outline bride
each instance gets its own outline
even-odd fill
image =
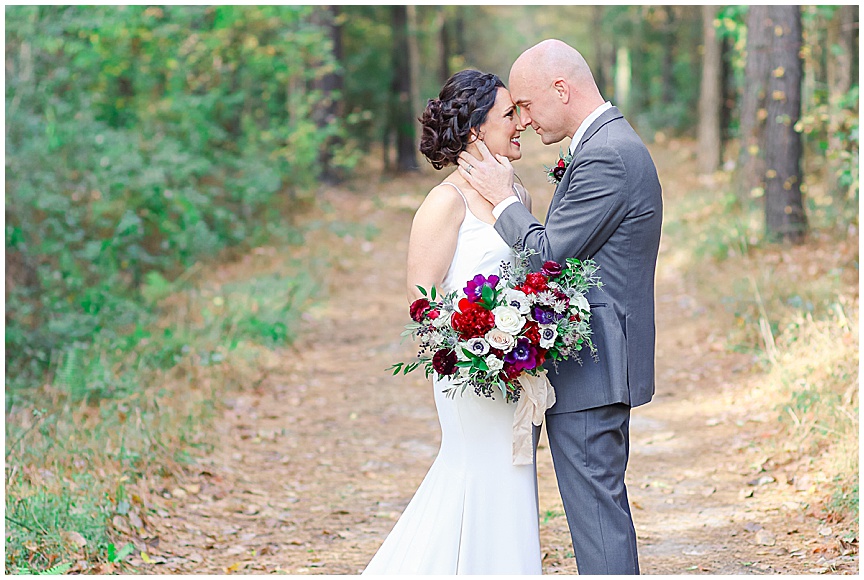
[[[512,436],[515,404],[507,404],[500,393],[493,398],[478,397],[470,389],[449,399],[442,392],[451,386],[447,378],[433,381],[434,396],[443,435],[438,456],[402,516],[366,568],[364,574],[541,574],[538,503],[535,465],[512,465]],[[409,302],[421,297],[416,286],[435,287],[444,293],[462,289],[477,274],[499,274],[502,261],[511,261],[511,250],[495,230],[492,206],[455,171],[429,193],[415,215],[410,236],[407,267]],[[436,169],[457,165],[458,154],[464,150],[478,157],[476,140],[482,140],[491,152],[515,160],[521,157],[519,137],[523,130],[508,90],[497,76],[467,69],[453,75],[443,87],[438,98],[430,101],[420,120],[423,127],[420,149]],[[516,186],[517,195],[530,211],[530,199],[522,186]]]

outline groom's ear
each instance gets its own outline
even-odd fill
[[[557,96],[561,99],[562,103],[567,104],[570,99],[570,89],[569,85],[564,78],[559,78],[553,82],[553,87],[556,92]]]

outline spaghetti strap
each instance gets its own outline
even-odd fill
[[[467,199],[464,195],[460,188],[454,184],[450,182],[444,181],[446,182],[442,182],[442,185],[449,185],[453,187],[459,194],[462,198],[466,206],[466,210],[467,209],[471,210],[468,208],[468,204]]]

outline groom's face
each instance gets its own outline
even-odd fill
[[[562,104],[557,92],[552,84],[527,71],[513,70],[510,76],[510,90],[514,103],[518,106],[521,123],[526,127],[530,125],[540,137],[544,144],[557,143],[566,137],[570,137],[562,123],[564,116],[561,110]]]

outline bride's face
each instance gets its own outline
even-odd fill
[[[520,135],[525,128],[520,123],[519,117],[508,90],[500,86],[498,89],[494,105],[488,114],[485,123],[479,127],[479,135],[493,155],[502,155],[513,161],[521,158]]]

